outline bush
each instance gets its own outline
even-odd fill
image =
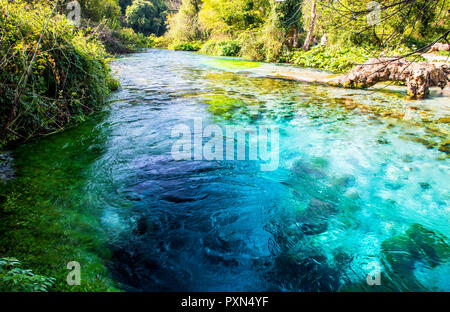
[[[53,284],[56,280],[54,278],[50,278],[40,275],[35,274],[30,270],[26,270],[19,267],[20,263],[17,259],[13,258],[0,258],[0,292],[44,292],[48,290]]]
[[[189,42],[177,43],[171,46],[172,49],[180,51],[199,51],[201,48],[201,43],[196,41],[191,41],[193,42]]]
[[[240,42],[236,40],[231,40],[225,39],[217,40],[211,39],[206,42],[203,46],[201,50],[202,53],[219,56],[240,56],[241,46]]]
[[[87,19],[91,19],[92,21],[99,22],[103,19],[113,19],[118,18],[121,12],[121,9],[117,1],[118,0],[78,0],[81,6],[82,10],[82,17]]]
[[[0,24],[5,35],[4,39],[0,42],[0,59],[6,60],[0,73],[0,123],[3,127],[0,131],[0,145],[12,140],[29,138],[38,135],[63,129],[69,124],[85,119],[85,116],[101,108],[112,87],[117,87],[117,81],[113,80],[107,63],[108,55],[103,46],[94,36],[74,27],[64,16],[54,13],[43,32],[44,27],[52,13],[52,2],[37,2],[31,5],[27,1],[19,0],[9,3],[8,14],[6,14],[6,0],[0,0],[1,6]],[[30,64],[36,50],[34,62]],[[42,32],[42,40],[38,43]]]
[[[288,56],[283,58],[288,62],[303,67],[317,68],[334,72],[343,72],[348,70],[357,64],[363,64],[369,57],[369,52],[362,48],[355,47],[351,48],[345,47],[315,47],[308,51],[299,50],[291,52]]]

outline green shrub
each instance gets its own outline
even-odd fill
[[[168,48],[170,43],[169,44],[169,40],[167,36],[163,36],[157,37],[155,35],[151,35],[147,37],[147,46],[150,47]]]
[[[17,259],[13,258],[0,258],[0,292],[45,292],[52,286],[55,281],[55,278],[50,278],[40,275],[35,274],[30,270],[23,269],[19,267],[20,263]]]
[[[148,43],[147,39],[144,35],[140,33],[136,33],[133,29],[129,28],[121,28],[121,29],[113,32],[114,37],[116,38],[129,49],[135,52],[147,47]]]
[[[291,54],[283,59],[298,66],[305,67],[316,68],[336,72],[343,72],[349,70],[355,65],[364,63],[369,58],[370,52],[363,48],[353,47],[354,48],[342,47],[315,47],[308,51],[299,50],[289,53]]]
[[[100,109],[109,93],[112,80],[110,70],[107,64],[108,55],[103,46],[95,36],[75,27],[63,16],[59,14],[52,15],[53,2],[36,2],[31,4],[23,0],[9,1],[8,12],[6,12],[6,0],[0,0],[0,20],[1,30],[5,35],[0,44],[0,59],[5,60],[0,73],[0,123],[3,127],[0,131],[0,144],[17,139],[26,139],[30,137],[63,129],[68,125],[83,119],[89,114]],[[34,63],[30,62],[35,54]]]
[[[240,56],[241,46],[240,42],[236,40],[221,39],[219,40],[211,39],[202,46],[201,53],[219,56]]]
[[[119,5],[117,0],[78,0],[81,6],[82,17],[99,23],[102,19],[115,19],[120,15],[121,9]]]
[[[165,30],[165,26],[164,21],[166,17],[167,11],[166,13],[167,8],[165,2],[161,0],[154,0],[150,1],[144,0],[134,0],[131,5],[126,8],[126,20],[128,25],[129,25],[136,31],[147,35],[151,33],[158,35],[162,35]]]
[[[201,43],[196,41],[191,41],[193,42],[187,42],[177,43],[171,46],[172,49],[179,51],[199,51],[201,48]]]

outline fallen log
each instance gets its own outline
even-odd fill
[[[450,44],[446,43],[436,43],[430,48],[429,52],[438,51],[450,51]]]
[[[430,87],[439,87],[444,90],[449,81],[450,67],[446,64],[436,65],[431,63],[423,62],[418,63],[410,62],[403,58],[372,58],[365,63],[354,68],[347,74],[328,80],[328,83],[332,85],[350,88],[368,88],[380,82],[391,81],[396,81],[404,82],[407,86],[408,90],[408,94],[411,98],[420,99],[427,97]]]

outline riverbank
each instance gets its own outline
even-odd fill
[[[50,135],[65,131],[80,131],[84,123],[97,119],[97,115],[105,106],[111,92],[120,86],[109,67],[110,55],[94,30],[87,28],[79,28],[70,23],[64,15],[58,13],[57,2],[38,1],[34,2],[0,0],[0,23],[3,35],[0,41],[0,58],[3,66],[0,75],[0,183],[0,257],[19,259],[22,269],[31,269],[33,274],[1,271],[0,290],[27,291],[31,289],[52,290],[101,291],[118,290],[109,277],[106,268],[107,253],[95,213],[76,207],[84,203],[55,203],[50,200],[56,195],[76,186],[81,176],[73,174],[74,167],[65,171],[59,170],[57,155],[53,164],[37,165],[28,171],[24,170],[23,158],[16,158],[16,154],[25,153],[30,146],[41,140],[52,140]],[[82,266],[84,283],[80,286],[71,287],[67,283],[67,263],[77,258]],[[64,157],[63,144],[56,154]],[[70,159],[80,158],[84,155],[71,155]],[[78,132],[77,140],[82,140],[83,134]],[[129,34],[129,44],[136,38]],[[47,284],[47,278],[54,278],[54,282]],[[5,148],[13,148],[13,152],[4,152]],[[39,156],[37,151],[31,158]],[[127,32],[122,30],[119,35]]]

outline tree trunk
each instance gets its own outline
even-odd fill
[[[353,88],[367,88],[374,85],[379,82],[388,81],[399,81],[403,82],[407,85],[409,97],[416,99],[421,99],[427,97],[430,87],[439,87],[443,89],[449,82],[450,67],[446,64],[440,65],[425,62],[417,63],[412,63],[402,58],[398,59],[394,58],[374,58],[369,60],[365,63],[354,68],[347,74],[332,79],[328,81],[329,84]]]
[[[307,50],[308,52],[311,41],[315,25],[316,17],[316,4],[317,0],[312,0],[311,13],[311,17],[310,24],[306,39],[304,43],[303,48],[306,52]]]
[[[299,43],[298,38],[298,29],[297,25],[294,25],[293,43],[293,48],[298,48]]]

